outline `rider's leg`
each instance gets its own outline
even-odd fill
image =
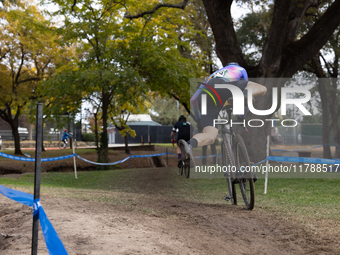
[[[183,140],[180,140],[179,145],[181,146],[181,150],[183,155],[183,160],[185,161],[190,160],[190,166],[193,167],[194,165],[194,160],[192,152],[192,149],[197,147],[201,147],[206,145],[210,145],[214,143],[218,133],[218,129],[213,127],[214,126],[207,126],[203,128],[203,133],[200,133],[195,135],[190,139],[189,144]]]
[[[212,126],[207,126],[203,128],[203,133],[199,133],[193,136],[193,138],[191,138],[190,142],[189,142],[192,148],[201,147],[208,145],[210,145],[214,143],[216,138],[218,134],[218,129]]]
[[[181,156],[181,150],[179,145],[177,143],[177,148],[178,162],[178,167],[181,167],[182,163]]]
[[[177,143],[177,149],[178,159],[181,159],[181,151],[179,146]]]
[[[268,89],[264,86],[260,84],[253,82],[249,81],[246,86],[245,90],[251,90],[252,94],[252,97],[259,97],[265,95],[265,94],[267,90]]]

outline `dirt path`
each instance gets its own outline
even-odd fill
[[[335,249],[338,244],[324,236],[318,236],[296,224],[258,210],[248,211],[240,206],[203,204],[186,202],[178,199],[170,199],[159,192],[157,188],[151,189],[146,184],[143,191],[139,195],[126,193],[122,194],[132,203],[115,205],[111,204],[65,198],[42,197],[41,202],[45,211],[69,253],[78,255],[89,254],[242,254],[336,254]],[[0,232],[11,237],[0,236],[0,254],[30,254],[32,221],[32,209],[22,205],[0,195]],[[40,230],[39,243],[39,254],[48,254]],[[158,178],[157,186],[161,187],[162,183],[161,172],[155,169],[155,173],[149,175]]]

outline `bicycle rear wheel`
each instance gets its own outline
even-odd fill
[[[185,177],[188,178],[190,177],[190,168],[186,165],[183,166]]]
[[[224,133],[223,141],[221,145],[222,159],[222,165],[226,167],[235,165],[230,145],[225,134]],[[228,185],[229,197],[227,193],[227,196],[224,198],[227,200],[226,198],[230,199],[233,205],[237,205],[237,199],[235,183],[233,183],[231,173],[232,172],[228,171],[224,173]],[[232,168],[227,168],[230,169]]]
[[[65,146],[64,148],[64,142],[63,141],[59,141],[58,144],[59,149],[64,149],[67,147]]]
[[[183,175],[183,163],[181,159],[180,163],[181,162],[178,166],[179,168],[179,175]]]
[[[241,192],[244,201],[247,209],[251,210],[254,208],[255,200],[254,188],[253,177],[251,170],[251,166],[249,158],[246,147],[242,138],[240,135],[236,135],[233,141],[234,147],[234,152],[236,164],[238,171],[243,170],[239,174],[238,179]]]

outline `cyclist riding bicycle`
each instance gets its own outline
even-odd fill
[[[72,135],[68,134],[66,129],[64,129],[63,135],[61,140],[64,142],[64,146],[68,145],[67,144],[67,139],[68,137],[72,137]]]
[[[178,144],[180,147],[183,159],[187,165],[194,168],[194,159],[192,153],[192,148],[201,147],[213,144],[218,134],[218,129],[213,126],[213,121],[218,118],[218,114],[225,104],[232,98],[232,94],[230,90],[225,88],[219,88],[214,84],[228,84],[236,86],[243,91],[245,98],[247,97],[247,90],[251,88],[252,92],[252,97],[257,97],[262,96],[266,93],[267,89],[265,86],[254,82],[248,81],[247,71],[236,63],[231,63],[215,72],[202,84],[192,97],[190,101],[199,129],[199,133],[195,134],[189,141],[188,143],[184,140],[179,140]],[[219,106],[210,96],[206,96],[207,114],[201,114],[200,109],[202,103],[201,101],[202,95],[209,95],[212,93],[218,94],[222,102],[222,106]]]
[[[191,126],[189,122],[187,122],[186,117],[183,115],[181,115],[175,125],[173,126],[171,134],[171,140],[174,144],[175,139],[175,135],[176,131],[178,133],[177,138],[177,146],[178,162],[178,166],[179,168],[182,164],[181,156],[181,152],[180,148],[178,144],[178,141],[182,139],[186,141],[187,143],[190,139],[190,132]]]

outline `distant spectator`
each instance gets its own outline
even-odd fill
[[[63,143],[64,141],[64,146],[68,145],[67,144],[67,141],[68,137],[72,137],[72,135],[68,134],[66,129],[64,129],[63,135],[62,138]]]

